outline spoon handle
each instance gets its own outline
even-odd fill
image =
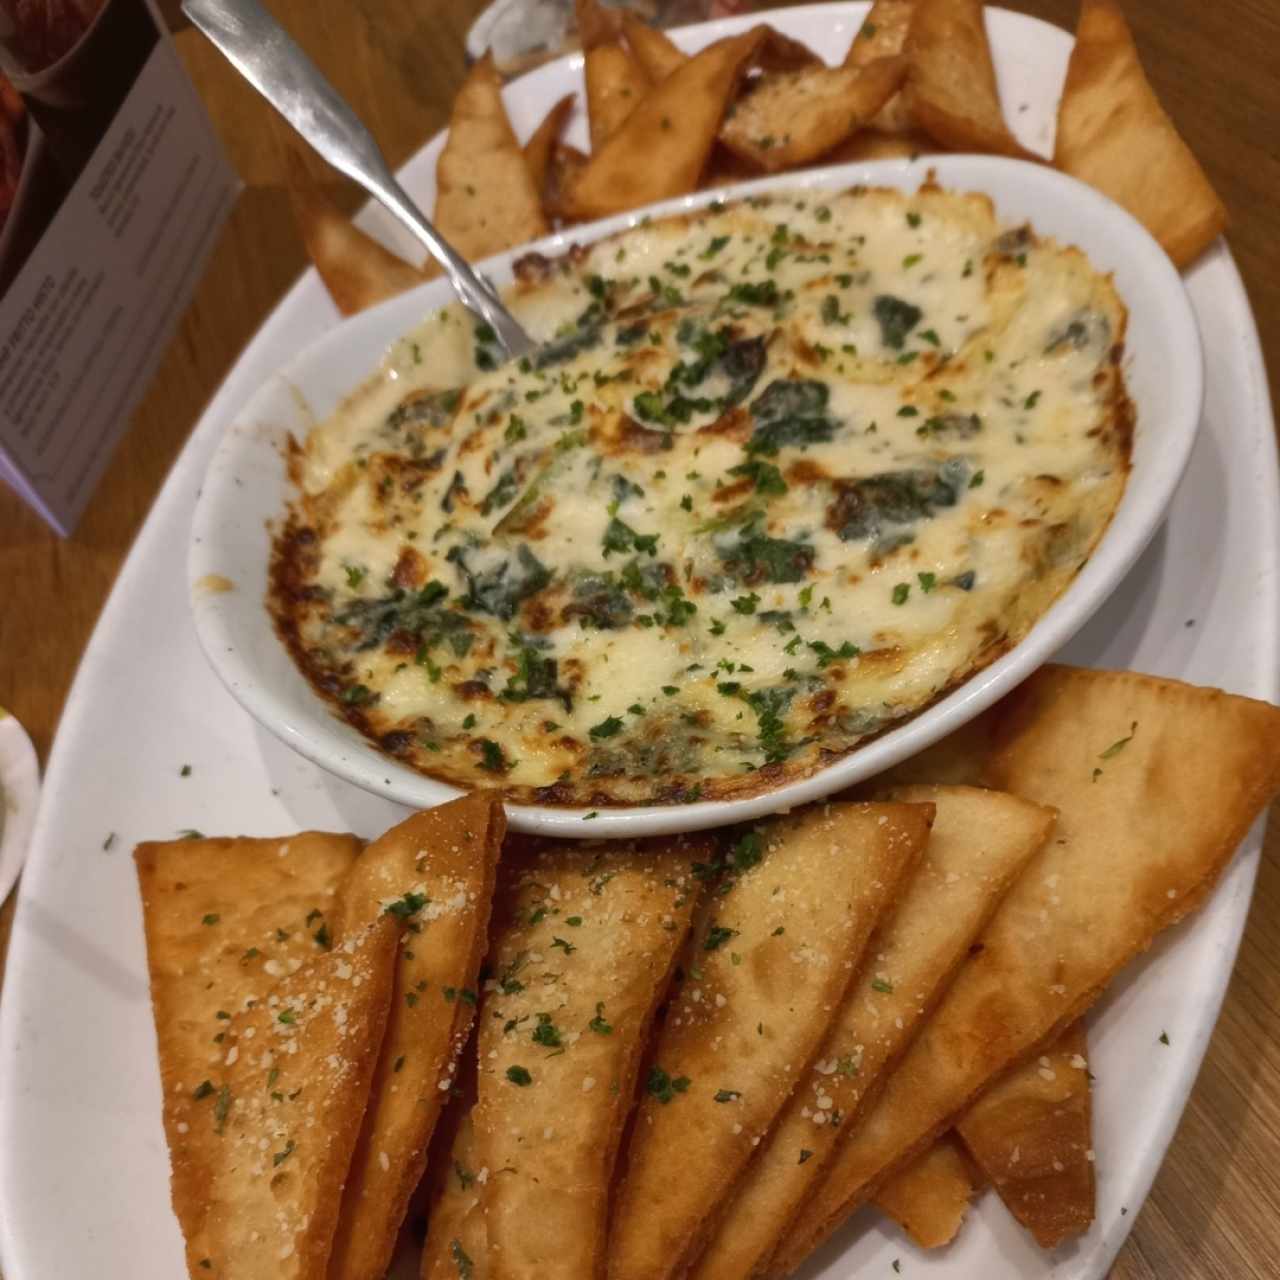
[[[257,0],[184,0],[182,8],[193,23],[318,153],[336,169],[357,182],[413,232],[446,273],[459,299],[489,324],[510,356],[517,357],[532,351],[535,344],[494,293],[421,213],[393,176],[375,140],[352,109],[296,43]]]

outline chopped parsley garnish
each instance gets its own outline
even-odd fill
[[[814,1152],[810,1149],[800,1149],[798,1164],[803,1164],[813,1156]]]
[[[728,474],[732,476],[743,476],[753,483],[755,492],[765,496],[781,496],[787,492],[788,487],[779,468],[772,464],[753,457],[750,461],[730,468]]]
[[[616,716],[611,716],[588,729],[591,738],[599,740],[613,737],[625,727],[622,719]]]
[[[482,755],[481,767],[487,771],[495,773],[507,773],[513,766],[513,762],[508,760],[499,744],[488,738],[480,738],[479,743]]]
[[[288,1140],[284,1148],[280,1151],[273,1154],[272,1163],[273,1167],[278,1167],[296,1150],[296,1143],[292,1140]]]
[[[232,1096],[230,1088],[226,1083],[220,1087],[214,1106],[215,1134],[221,1134],[230,1111],[232,1100]]]
[[[625,554],[634,551],[656,557],[659,534],[642,535],[615,516],[610,519],[603,538],[603,553],[606,558],[613,552]]]
[[[666,1105],[673,1101],[676,1095],[687,1091],[691,1083],[687,1075],[673,1078],[659,1066],[655,1065],[650,1068],[646,1083],[646,1092],[660,1103]]]
[[[545,1047],[560,1048],[563,1044],[561,1033],[556,1027],[549,1013],[537,1013],[537,1024],[532,1033],[533,1042]]]
[[[921,572],[916,575],[922,591],[927,594],[933,590],[936,584],[936,574],[929,572]]]
[[[896,606],[902,606],[907,600],[910,593],[910,585],[906,583],[899,583],[894,586],[892,593],[892,603]]]
[[[738,936],[738,930],[714,924],[709,930],[704,943],[704,951],[715,951],[732,938]]]
[[[455,1238],[450,1243],[450,1254],[455,1264],[460,1280],[473,1280],[474,1262],[463,1248],[459,1240]]]
[[[1099,755],[1099,759],[1108,760],[1116,756],[1125,748],[1135,735],[1139,723],[1133,722],[1128,735],[1114,742]]]
[[[588,1029],[597,1034],[606,1035],[612,1034],[613,1026],[603,1017],[605,1006],[603,1002],[597,1002],[595,1015],[588,1023]]]
[[[552,949],[558,948],[563,950],[567,956],[578,950],[575,945],[560,937],[554,937],[551,945]]]
[[[736,1100],[741,1097],[741,1091],[725,1089],[721,1089],[716,1092],[713,1100],[718,1103],[728,1103]]]
[[[424,893],[409,891],[400,898],[390,903],[384,908],[384,912],[395,916],[401,919],[407,919],[422,909],[429,901],[428,896]]]
[[[880,978],[874,978],[870,984],[872,989],[877,992],[885,994],[889,994],[893,992],[893,984],[887,980]]]
[[[207,913],[202,918],[201,925],[210,926],[218,924],[221,916],[217,913]]]
[[[532,1083],[532,1077],[529,1071],[522,1066],[514,1065],[507,1068],[505,1074],[507,1080],[519,1087],[526,1087]]]
[[[216,1091],[210,1080],[206,1079],[196,1087],[192,1094],[193,1101],[199,1101],[208,1096],[212,1095]]]
[[[754,592],[744,596],[738,597],[730,601],[731,606],[735,612],[744,615],[751,615],[755,613],[756,607],[762,598]]]

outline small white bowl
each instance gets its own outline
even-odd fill
[[[1203,358],[1197,325],[1180,277],[1160,247],[1130,215],[1094,190],[1047,167],[989,156],[951,155],[830,167],[708,191],[563,233],[487,261],[484,272],[501,286],[511,279],[511,261],[534,248],[553,254],[633,225],[645,214],[679,212],[738,196],[783,189],[830,190],[866,183],[915,190],[930,168],[944,188],[988,193],[1006,225],[1029,221],[1037,232],[1080,247],[1100,270],[1110,271],[1129,312],[1124,376],[1137,413],[1131,473],[1124,497],[1094,556],[1018,646],[920,714],[814,775],[746,799],[599,810],[510,805],[507,810],[513,830],[571,837],[626,837],[701,829],[746,820],[821,798],[886,769],[956,729],[1004,695],[1058,650],[1113,591],[1158,528],[1187,462],[1199,423],[1203,393]],[[188,571],[196,629],[205,654],[229,690],[258,721],[306,758],[368,791],[420,809],[458,795],[457,789],[406,768],[362,737],[313,692],[276,636],[265,606],[270,524],[283,513],[290,494],[281,447],[287,432],[301,438],[371,374],[391,342],[453,296],[442,279],[351,318],[298,356],[249,401],[214,453],[194,516]]]

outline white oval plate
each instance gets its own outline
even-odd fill
[[[509,805],[513,830],[570,837],[637,836],[721,826],[819,799],[882,771],[958,728],[1020,682],[1071,638],[1129,570],[1163,517],[1193,445],[1203,400],[1202,359],[1197,325],[1180,278],[1161,249],[1135,220],[1097,192],[1047,167],[990,156],[952,155],[840,166],[780,176],[682,198],[645,211],[654,216],[764,192],[839,190],[860,184],[916,189],[930,170],[946,189],[988,193],[1005,227],[1029,221],[1036,231],[1084,249],[1097,268],[1110,271],[1129,310],[1124,370],[1136,417],[1131,476],[1112,523],[1084,569],[1018,646],[924,712],[813,775],[746,799],[596,809]],[[389,344],[453,297],[448,282],[439,279],[344,322],[274,375],[236,417],[212,460],[193,522],[189,575],[197,633],[208,658],[232,694],[268,729],[315,763],[376,794],[421,809],[458,795],[458,788],[424,776],[381,751],[338,715],[311,689],[276,636],[266,607],[269,525],[280,517],[291,495],[286,466],[286,437],[303,437],[369,378]],[[636,224],[641,214],[626,214],[539,241],[533,249],[554,254]],[[526,248],[488,260],[484,273],[501,287],[511,281],[511,264]],[[227,581],[236,589],[211,592],[198,584]]]
[[[184,558],[192,508],[217,443],[250,396],[281,366],[338,322],[316,274],[308,271],[268,320],[206,412],[164,487],[107,604],[68,700],[44,783],[44,795],[23,878],[0,1008],[0,1268],[7,1280],[174,1280],[184,1275],[180,1234],[168,1206],[168,1174],[137,886],[128,852],[135,841],[172,836],[182,827],[265,836],[316,827],[375,836],[405,814],[401,807],[333,778],[259,728],[218,683],[199,649],[189,617]],[[1165,523],[1121,585],[1060,656],[1087,665],[1137,668],[1274,700],[1277,694],[1278,493],[1275,444],[1263,362],[1244,290],[1225,245],[1218,245],[1185,278],[1206,349],[1206,396],[1201,431]],[[1137,1215],[1185,1103],[1213,1026],[1243,929],[1261,845],[1260,827],[1252,833],[1209,904],[1126,974],[1091,1018],[1098,1221],[1078,1242],[1048,1255],[1038,1251],[990,1193],[981,1198],[954,1247],[925,1255],[870,1213],[858,1217],[804,1272],[805,1279],[896,1276],[949,1280],[1101,1280]],[[987,11],[1008,114],[1024,143],[1047,151],[1071,38],[1024,16]],[[768,20],[838,60],[867,5],[836,3],[781,11]],[[525,137],[554,97],[579,84],[579,59],[532,73],[507,92],[514,124]],[[437,140],[406,167],[403,176],[412,194],[430,208]],[[746,25],[735,19],[679,35],[690,46]]]

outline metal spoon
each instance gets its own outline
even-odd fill
[[[231,63],[326,161],[362,186],[409,229],[445,271],[459,299],[487,323],[511,358],[529,354],[536,345],[492,290],[434,228],[394,178],[375,140],[350,107],[291,37],[256,0],[183,0],[182,10]]]

